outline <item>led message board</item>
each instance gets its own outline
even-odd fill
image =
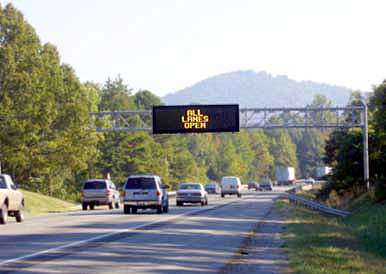
[[[153,106],[153,134],[170,133],[192,133],[215,132],[239,132],[239,105],[179,105],[177,106]]]

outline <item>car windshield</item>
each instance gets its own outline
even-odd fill
[[[85,189],[106,189],[106,182],[102,181],[89,181],[85,183],[84,188]]]
[[[129,178],[126,184],[125,189],[156,189],[156,184],[154,178],[150,177],[131,177],[133,178]]]
[[[216,185],[214,184],[207,184],[207,187],[216,187]]]
[[[197,189],[195,190],[199,189],[198,190],[200,189],[200,185],[194,184],[182,184],[180,187],[180,189],[184,190],[189,189]]]
[[[259,184],[262,185],[269,185],[272,183],[269,181],[263,181]]]

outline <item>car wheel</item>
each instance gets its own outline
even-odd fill
[[[223,198],[226,196],[222,193],[221,196]]]
[[[236,195],[240,198],[242,195],[239,193]]]
[[[120,208],[120,204],[119,201],[115,203],[115,208],[118,209]]]
[[[162,214],[162,205],[158,205],[160,206],[157,206],[157,212],[158,214]]]
[[[183,203],[178,201],[176,202],[176,206],[183,206]]]
[[[113,209],[114,207],[113,206],[113,202],[112,202],[108,203],[108,205],[109,209]]]
[[[89,206],[90,210],[94,210],[95,205],[94,204],[90,204]]]
[[[24,221],[24,202],[22,202],[19,207],[20,208],[16,211],[15,215],[17,223],[18,222],[20,222]]]
[[[6,224],[8,220],[8,208],[6,204],[3,204],[2,208],[0,210],[0,224]]]
[[[131,211],[132,211],[133,214],[136,214],[137,212],[137,208],[136,207],[132,207]]]
[[[124,214],[130,214],[130,206],[128,205],[124,205]]]
[[[88,204],[86,203],[82,203],[82,210],[87,210],[87,208]]]
[[[162,209],[164,213],[167,213],[168,211],[169,204],[167,200],[166,200],[165,204],[164,204]]]
[[[163,212],[166,213],[168,213],[168,206],[164,206],[163,208]]]

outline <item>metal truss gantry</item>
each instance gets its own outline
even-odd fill
[[[362,128],[364,126],[362,116],[363,118],[364,107],[335,107],[333,108],[245,108],[239,110],[240,124],[240,128],[250,129],[253,128],[272,129],[277,128],[333,128],[340,127],[349,128],[358,127]],[[96,125],[100,124],[104,127],[96,127],[96,132],[131,131],[152,131],[152,110],[143,110],[141,111],[124,111],[102,112],[91,112],[90,114],[96,116]]]
[[[240,124],[240,128],[249,129],[259,128],[264,129],[289,128],[363,128],[363,140],[364,146],[363,150],[364,164],[364,179],[369,190],[368,142],[367,104],[363,102],[363,106],[320,108],[245,108],[239,110]],[[152,110],[143,110],[141,111],[123,111],[101,112],[91,112],[90,114],[96,117],[95,122],[96,132],[138,131],[143,131],[152,132]]]

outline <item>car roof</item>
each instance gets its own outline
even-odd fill
[[[131,178],[146,177],[161,177],[157,175],[142,174],[138,174],[140,175],[130,175],[127,177]]]

